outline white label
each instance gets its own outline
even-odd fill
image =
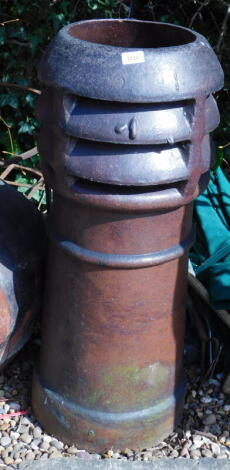
[[[144,52],[142,51],[135,51],[131,52],[124,52],[121,54],[122,58],[122,63],[125,65],[141,63],[145,62]]]

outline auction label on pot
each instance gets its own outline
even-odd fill
[[[141,51],[123,52],[121,55],[122,59],[122,63],[125,65],[142,63],[145,62],[144,52],[140,50]]]

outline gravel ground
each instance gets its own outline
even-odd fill
[[[37,358],[39,347],[39,342],[36,338],[32,340],[17,357],[0,375],[0,415],[23,411],[28,411],[28,414],[20,416],[5,416],[0,419],[0,468],[16,469],[24,467],[34,460],[53,458],[72,455],[87,459],[99,459],[104,458],[151,461],[156,458],[165,457],[174,458],[179,457],[197,459],[204,457],[215,457],[220,460],[230,458],[230,386],[223,387],[224,376],[220,373],[200,387],[199,369],[192,367],[187,371],[188,390],[182,423],[168,439],[154,447],[137,452],[127,449],[122,453],[109,450],[105,455],[91,454],[74,446],[68,446],[44,432],[32,414],[30,406],[30,391],[33,365]]]

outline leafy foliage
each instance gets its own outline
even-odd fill
[[[6,85],[1,88],[0,103],[1,110],[0,129],[0,145],[1,149],[11,153],[24,151],[35,145],[38,126],[35,116],[35,111],[37,95],[29,91],[28,88],[41,88],[36,75],[36,65],[46,46],[61,27],[65,24],[87,18],[133,17],[173,23],[191,27],[207,37],[219,56],[225,70],[226,84],[224,90],[218,94],[218,103],[221,113],[221,125],[215,133],[216,142],[219,146],[226,147],[218,149],[218,159],[225,160],[230,154],[230,146],[225,146],[230,140],[230,95],[229,91],[230,75],[230,61],[229,57],[230,37],[226,34],[230,13],[228,3],[223,0],[206,0],[202,1],[194,0],[167,0],[163,2],[159,0],[24,0],[17,1],[2,0],[0,12],[0,30],[1,62],[3,66],[3,73],[0,81]],[[19,88],[7,87],[8,83],[15,83]]]

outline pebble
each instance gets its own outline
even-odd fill
[[[76,447],[72,446],[68,448],[67,451],[68,454],[75,454],[79,451],[78,450]],[[112,451],[108,451],[108,453],[110,452]]]
[[[200,400],[200,402],[204,404],[208,404],[212,402],[212,398],[207,396],[202,396]]]
[[[207,425],[211,425],[216,423],[216,416],[213,414],[209,414],[202,420],[203,424]]]
[[[35,438],[40,438],[42,435],[42,431],[40,427],[34,427],[33,432],[34,439]]]
[[[194,449],[196,450],[190,450],[192,451],[188,453],[190,453],[190,457],[193,459],[199,459],[201,457],[201,453],[199,449]]]
[[[128,456],[132,456],[133,455],[133,451],[131,450],[132,449],[126,448],[124,452],[124,454]]]
[[[170,457],[175,458],[177,458],[179,456],[179,452],[175,449],[173,449],[170,454]]]
[[[196,435],[194,435],[193,438],[193,444],[194,444],[199,448],[205,443],[209,443],[211,442],[210,439],[204,436]]]
[[[185,442],[185,443],[182,448],[180,454],[181,457],[185,457],[188,453],[188,449],[192,446],[192,441],[188,440],[190,441]]]
[[[20,433],[19,433],[15,431],[11,431],[10,433],[10,437],[13,439],[17,439],[16,440],[20,437]]]
[[[21,434],[20,438],[23,442],[27,444],[31,443],[32,439],[32,436],[26,432],[22,433],[24,434]]]
[[[7,447],[11,442],[11,438],[7,436],[5,436],[1,438],[0,441],[0,442],[3,447]]]
[[[28,460],[33,461],[35,458],[35,456],[33,452],[32,451],[28,451],[26,455],[25,454],[25,459]]]
[[[223,390],[224,394],[230,395],[230,373],[225,380],[223,387]]]
[[[4,431],[10,428],[11,424],[9,423],[4,423],[0,425],[1,432],[2,431]]]
[[[216,456],[220,454],[220,448],[218,444],[216,443],[211,443],[211,449],[214,456]]]
[[[38,439],[34,439],[30,444],[31,449],[36,450],[40,449],[39,448],[39,446],[41,442],[42,441]]]
[[[49,448],[49,442],[45,441],[42,441],[41,445],[40,446],[40,450],[45,451],[47,451]]]
[[[22,425],[20,422],[20,424],[17,431],[21,434],[29,432],[28,431],[28,426]]]
[[[212,451],[210,449],[204,448],[205,449],[201,449],[201,455],[204,457],[209,458],[213,457]]]
[[[64,445],[62,442],[55,439],[54,438],[51,442],[50,440],[50,445],[54,446],[55,448],[59,450],[63,449]]]
[[[9,402],[8,405],[10,410],[19,411],[20,411],[21,407],[19,403],[13,402]]]
[[[14,459],[11,458],[11,457],[7,457],[4,459],[4,463],[7,465],[11,465],[14,464]]]
[[[62,453],[57,451],[55,452],[54,452],[49,455],[49,459],[57,458],[61,458],[62,457]]]

